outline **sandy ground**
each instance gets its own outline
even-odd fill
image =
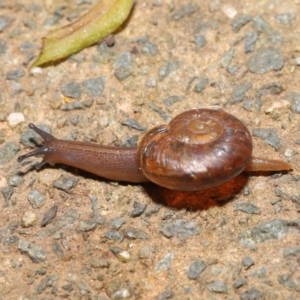
[[[90,8],[92,3],[69,1],[0,1],[1,28],[0,37],[0,186],[1,190],[0,233],[0,299],[299,299],[300,283],[299,154],[300,134],[300,95],[299,91],[300,53],[300,5],[298,1],[208,1],[137,1],[129,20],[115,36],[115,46],[109,47],[104,43],[89,48],[58,64],[30,70],[30,64],[40,51],[42,38],[49,30],[66,24]],[[253,134],[254,156],[286,160],[295,167],[290,173],[243,175],[221,188],[193,193],[169,191],[155,186],[112,182],[70,167],[47,165],[38,172],[33,166],[40,160],[32,158],[19,165],[16,158],[35,146],[27,124],[33,123],[51,131],[56,137],[103,144],[128,146],[136,144],[148,129],[167,122],[182,111],[205,107],[222,109],[240,118]],[[86,88],[86,80],[96,79],[97,90]],[[25,120],[15,125],[11,117],[20,112]],[[42,140],[35,137],[37,143],[42,145]]]

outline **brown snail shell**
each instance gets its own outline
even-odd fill
[[[151,181],[159,185],[170,189],[187,190],[201,190],[217,186],[226,182],[241,173],[248,164],[252,154],[252,140],[250,132],[244,124],[235,117],[222,111],[206,109],[197,109],[182,113],[176,117],[167,125],[157,127],[149,131],[144,137],[139,145],[138,154],[139,164],[144,175]]]

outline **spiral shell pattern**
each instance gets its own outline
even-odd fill
[[[206,109],[197,109],[182,113],[173,119],[169,125],[161,126],[155,128],[149,131],[144,137],[139,145],[138,156],[140,167],[144,175],[151,181],[159,185],[170,189],[185,190],[189,191],[206,189],[214,187],[226,182],[241,173],[250,160],[252,152],[252,140],[250,132],[242,122],[235,117],[223,111]]]

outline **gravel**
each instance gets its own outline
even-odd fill
[[[232,29],[234,32],[238,32],[241,28],[251,21],[252,17],[249,15],[245,14],[241,14],[237,16],[236,16],[231,23]]]
[[[10,200],[13,193],[13,188],[11,186],[7,186],[1,189],[1,193],[5,201],[5,206],[7,206],[9,202],[9,200]]]
[[[48,225],[56,216],[58,208],[58,205],[56,205],[52,206],[48,211],[47,210],[43,217],[41,224],[42,227],[44,227]]]
[[[80,84],[79,84],[76,82],[70,82],[63,86],[61,91],[64,96],[76,99],[80,99],[81,97],[81,89]]]
[[[148,55],[153,56],[157,54],[158,52],[157,45],[153,43],[149,42],[147,42],[142,46],[141,51],[142,53]]]
[[[206,268],[207,266],[203,260],[199,259],[195,261],[189,266],[187,273],[188,278],[191,279],[197,279]]]
[[[54,187],[64,191],[68,191],[75,187],[78,184],[79,180],[78,178],[70,177],[61,177],[60,179],[55,181],[53,185]]]
[[[195,43],[198,48],[202,48],[206,45],[207,41],[205,37],[206,36],[201,35],[199,37],[198,35],[195,39]]]
[[[105,233],[105,237],[113,241],[118,242],[122,242],[124,238],[124,236],[121,232],[115,231],[111,230],[113,231],[108,231]]]
[[[296,231],[299,232],[300,228],[298,220],[292,221],[280,219],[275,219],[258,225],[249,230],[239,233],[239,241],[242,246],[251,247],[257,244],[265,241],[271,239],[278,239],[283,237],[290,232]]]
[[[255,128],[252,133],[254,137],[256,137],[260,138],[265,141],[268,145],[272,146],[275,150],[279,150],[282,146],[281,144],[281,140],[278,135],[278,133],[276,129],[268,128]]]
[[[160,228],[160,232],[165,236],[169,238],[172,237],[176,237],[180,239],[181,240],[185,240],[193,236],[198,235],[200,234],[200,230],[195,222],[191,222],[183,219],[178,219],[176,220],[170,220],[163,222]]]
[[[228,292],[228,288],[226,284],[227,283],[225,283],[221,281],[213,281],[209,283],[208,282],[207,288],[209,291],[217,293],[226,293]]]
[[[123,228],[123,232],[125,237],[126,238],[130,240],[134,240],[139,239],[143,240],[150,239],[149,233],[148,235],[144,230],[132,227],[128,227],[124,229]]]
[[[233,104],[235,104],[243,101],[245,97],[246,92],[252,88],[252,83],[245,83],[247,84],[243,84],[236,87],[233,91],[232,97],[230,101]]]
[[[250,32],[246,35],[245,42],[245,53],[250,53],[254,51],[255,49],[256,42],[259,36],[258,32]]]
[[[241,211],[248,214],[259,214],[260,212],[260,208],[255,205],[251,203],[247,202],[238,202],[234,204],[234,210],[239,211]]]
[[[22,216],[21,221],[21,226],[25,228],[28,228],[34,225],[37,219],[37,214],[32,211],[25,211]]]
[[[167,62],[163,64],[159,70],[158,74],[161,81],[162,80],[169,76],[173,73],[180,68],[180,63],[177,61],[167,61]]]
[[[175,253],[171,252],[167,254],[156,264],[155,269],[155,271],[159,272],[160,271],[165,270],[169,270],[171,269],[171,265],[172,261],[174,258],[174,254]]]
[[[86,220],[82,220],[78,223],[77,230],[79,232],[87,232],[91,231],[95,229],[98,223],[97,224],[97,219],[93,218],[94,219]]]
[[[245,270],[249,269],[249,268],[255,264],[253,259],[249,257],[244,257],[242,261],[242,264]]]
[[[130,118],[131,119],[128,119],[122,122],[122,125],[124,125],[137,130],[142,131],[146,131],[147,129],[147,128],[141,125],[135,120]]]
[[[241,292],[240,299],[243,300],[255,300],[253,299],[258,300],[263,299],[263,293],[258,290],[259,289],[254,288],[250,288],[250,289],[242,293]]]
[[[33,190],[29,193],[28,198],[28,200],[33,208],[38,208],[42,207],[45,203],[46,199],[46,195],[40,191],[38,190]]]
[[[134,71],[134,64],[132,56],[133,55],[129,52],[124,52],[120,53],[116,59],[116,60],[113,65],[114,73],[117,78],[121,81],[132,75]]]
[[[272,48],[261,48],[256,51],[249,59],[247,63],[249,70],[254,73],[259,74],[264,74],[271,71],[278,71],[282,69],[284,64],[283,55],[280,49]]]
[[[138,217],[142,215],[145,211],[147,207],[147,205],[146,204],[135,201],[134,201],[133,205],[133,209],[130,214],[132,218],[133,217]]]
[[[209,78],[203,77],[202,77],[198,79],[195,85],[194,90],[196,93],[200,93],[205,89],[207,85],[209,80],[207,79]]]
[[[103,94],[105,87],[106,82],[106,78],[105,76],[101,76],[96,78],[91,78],[86,80],[82,82],[83,91],[89,96],[93,98],[97,98],[101,96]]]
[[[11,24],[14,20],[15,19],[4,15],[0,15],[0,32],[2,32],[11,25]]]
[[[26,240],[19,240],[18,244],[18,248],[20,251],[22,253],[26,255],[35,263],[39,263],[44,261],[47,260],[48,256],[46,251],[40,246],[28,243]]]
[[[24,76],[25,75],[25,71],[22,69],[18,69],[16,70],[8,71],[6,74],[6,79],[9,80],[16,80]]]

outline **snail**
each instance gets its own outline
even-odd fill
[[[38,170],[46,163],[52,165],[59,163],[75,167],[114,181],[143,182],[151,181],[156,184],[170,189],[192,191],[207,189],[223,184],[244,171],[289,171],[293,167],[285,161],[264,159],[252,157],[252,140],[250,132],[242,122],[232,115],[220,110],[204,109],[195,109],[179,114],[167,125],[156,127],[146,133],[137,147],[117,147],[105,146],[82,142],[62,140],[56,138],[31,124],[28,126],[44,139],[44,146],[18,158],[19,163],[30,156],[43,156],[43,161],[37,165]]]

